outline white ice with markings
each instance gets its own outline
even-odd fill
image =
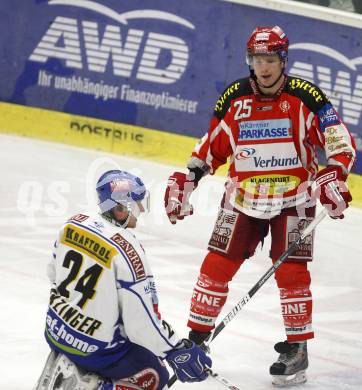
[[[223,190],[223,177],[209,177],[203,180],[193,196],[195,214],[174,226],[168,222],[163,209],[163,194],[167,178],[176,168],[146,161],[23,138],[0,136],[1,197],[0,212],[1,277],[0,290],[0,390],[31,389],[40,373],[49,349],[43,337],[44,322],[49,290],[49,285],[46,275],[46,266],[58,228],[68,216],[87,209],[96,200],[93,196],[95,180],[99,174],[108,169],[119,167],[141,176],[150,188],[152,208],[150,213],[139,225],[135,232],[145,248],[154,272],[159,293],[161,313],[183,337],[188,331],[186,324],[191,293],[201,265]],[[308,382],[299,388],[311,390],[362,390],[362,210],[349,208],[345,220],[324,219],[316,231],[315,261],[311,264],[315,339],[309,342],[309,357]],[[211,345],[214,369],[243,390],[263,390],[272,389],[269,366],[277,356],[273,349],[274,343],[284,339],[278,292],[272,277],[256,294],[240,313],[220,334]],[[231,284],[229,297],[223,315],[249,290],[270,266],[268,256],[269,242],[267,238],[263,248],[258,248],[256,255],[242,267]],[[221,389],[226,388],[211,378],[200,384],[174,384],[173,389]]]

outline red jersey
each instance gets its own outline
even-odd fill
[[[275,97],[260,95],[253,79],[247,78],[237,80],[227,87],[217,102],[208,132],[195,148],[188,168],[201,167],[212,174],[230,158],[229,179],[232,183],[231,204],[245,214],[266,218],[279,213],[282,208],[304,204],[308,199],[307,190],[318,170],[316,147],[322,147],[329,165],[341,165],[346,172],[350,171],[355,158],[355,145],[350,133],[329,100],[319,88],[308,81],[298,78],[288,77]]]

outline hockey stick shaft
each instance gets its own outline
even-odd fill
[[[226,388],[230,390],[241,390],[241,389],[224,377],[221,376],[217,373],[209,369],[209,376],[216,381],[221,384]]]
[[[267,271],[249,291],[244,297],[240,299],[237,303],[210,335],[205,343],[206,348],[215,338],[226,326],[241,310],[245,305],[265,283],[275,272],[290,255],[297,249],[299,245],[308,235],[312,233],[318,224],[328,215],[328,211],[324,208],[311,222],[306,228],[300,235],[298,239],[293,242],[288,248],[274,263]],[[177,379],[176,375],[173,375],[170,379],[168,383],[168,387],[171,387]]]

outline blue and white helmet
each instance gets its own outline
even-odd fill
[[[99,206],[102,213],[108,212],[118,205],[122,205],[130,211],[134,211],[135,209],[139,209],[138,203],[142,204],[144,211],[149,211],[149,194],[142,180],[138,177],[125,171],[117,170],[110,170],[101,175],[96,186],[99,202]]]

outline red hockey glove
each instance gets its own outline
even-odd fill
[[[318,172],[316,179],[312,186],[312,193],[319,199],[321,204],[327,208],[329,215],[333,218],[344,218],[343,211],[348,207],[348,203],[352,201],[352,197],[345,182],[347,177],[340,166],[333,166],[331,165]]]
[[[176,224],[177,220],[182,220],[186,216],[193,214],[193,208],[189,201],[190,196],[192,192],[197,186],[193,179],[194,174],[190,173],[189,175],[179,172],[175,172],[169,177],[167,186],[164,197],[164,203],[167,215],[169,219],[172,224]]]

